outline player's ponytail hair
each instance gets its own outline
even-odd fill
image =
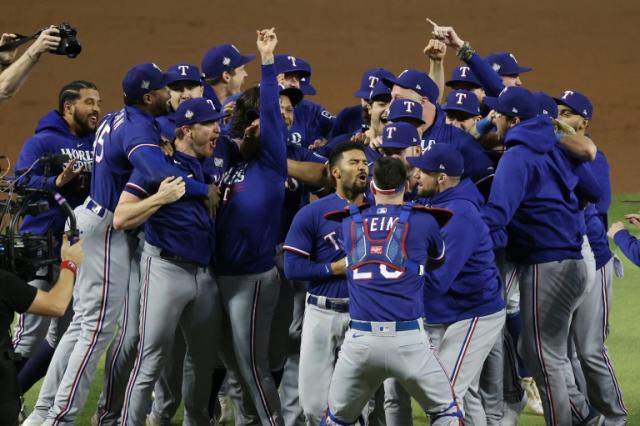
[[[259,118],[260,91],[258,85],[245,90],[237,99],[235,107],[230,120],[230,125],[231,135],[235,137],[242,137],[246,128],[256,119]]]
[[[91,89],[98,90],[95,84],[91,82],[84,80],[77,80],[69,83],[62,88],[59,93],[58,100],[58,111],[60,114],[64,114],[64,106],[66,102],[72,102],[80,98],[80,89]]]

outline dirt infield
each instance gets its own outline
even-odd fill
[[[24,140],[32,133],[38,118],[55,106],[58,88],[75,78],[95,81],[101,91],[104,113],[121,107],[121,78],[129,67],[139,62],[153,61],[164,67],[180,61],[199,64],[201,56],[210,47],[221,42],[233,42],[244,52],[255,52],[255,29],[267,26],[276,26],[280,41],[278,52],[288,52],[304,57],[313,65],[312,81],[320,94],[314,98],[333,112],[357,102],[351,95],[357,86],[362,69],[381,65],[397,73],[406,68],[427,66],[421,52],[431,28],[423,21],[426,15],[441,24],[450,24],[481,53],[504,50],[515,51],[520,63],[535,69],[523,78],[526,87],[555,94],[570,88],[586,93],[594,104],[593,138],[607,154],[612,165],[614,192],[640,192],[640,169],[635,162],[640,152],[634,140],[640,136],[640,92],[637,81],[640,59],[634,41],[640,40],[640,2],[632,0],[601,2],[595,0],[560,2],[546,0],[523,2],[501,0],[488,2],[412,0],[390,1],[368,0],[283,1],[234,1],[194,0],[182,2],[140,0],[101,2],[23,0],[6,5],[0,17],[0,31],[26,34],[48,23],[68,21],[78,28],[84,51],[76,60],[59,57],[44,57],[23,89],[11,102],[0,107],[0,154],[7,154],[14,160]],[[248,67],[249,83],[258,79],[258,66],[254,63]],[[458,62],[451,52],[446,61],[447,73]],[[470,5],[480,6],[479,10],[468,9]]]

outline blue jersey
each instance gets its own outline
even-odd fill
[[[285,189],[286,187],[283,214],[278,242],[283,242],[295,215],[302,207],[309,203],[310,199],[310,187],[291,177],[286,179]],[[305,162],[311,162],[323,164],[327,162],[326,158],[311,150],[297,145],[287,144],[287,158],[293,160]]]
[[[97,203],[110,211],[114,211],[121,193],[134,167],[153,183],[158,184],[166,177],[172,175],[173,169],[167,161],[159,146],[160,138],[160,131],[153,117],[135,107],[128,106],[116,113],[109,113],[101,122],[97,129],[94,147],[94,166],[91,185],[91,198]],[[187,194],[195,196],[206,197],[209,191],[205,184],[186,178],[185,182]]]
[[[15,168],[17,173],[23,173],[33,165],[32,169],[24,178],[19,181],[19,185],[25,185],[32,188],[50,189],[59,193],[68,201],[72,208],[82,204],[89,192],[90,179],[93,163],[93,133],[81,138],[72,134],[67,123],[57,111],[51,111],[41,118],[32,137],[27,140],[19,155]],[[21,233],[28,232],[34,235],[44,235],[50,228],[58,238],[63,232],[67,216],[59,205],[48,197],[43,199],[49,202],[49,210],[34,216],[26,215],[20,228]],[[57,188],[55,184],[56,178],[63,170],[63,165],[54,165],[46,177],[43,164],[39,159],[46,155],[61,155],[66,155],[71,159],[76,159],[76,166],[82,166],[84,171],[80,176],[71,181],[61,188]]]
[[[165,116],[158,117],[156,120],[160,131],[161,137],[168,141],[175,141],[175,131],[176,127],[175,120],[175,112],[171,112],[171,113]]]
[[[355,269],[350,265],[347,273],[349,296],[349,311],[351,319],[365,321],[404,321],[422,318],[424,314],[424,277],[409,270],[402,272],[394,270],[383,264],[369,263]],[[436,220],[429,214],[414,211],[408,218],[408,230],[404,244],[407,259],[417,265],[427,265],[428,258],[435,259],[443,259],[445,248]],[[396,205],[379,205],[364,209],[361,213],[365,230],[372,240],[384,240],[399,218],[404,206]],[[354,218],[350,217],[344,220],[340,233],[340,241],[346,253],[351,253],[354,249],[351,227]],[[371,244],[370,252],[380,254],[382,247]]]
[[[474,53],[469,60],[465,61],[486,92],[487,96],[498,97],[504,88],[500,75],[494,70],[490,64],[476,53]]]
[[[327,272],[325,277],[317,278],[310,276],[296,278],[309,280],[309,293],[319,296],[334,298],[348,298],[346,276],[335,276],[330,274],[330,264],[345,257],[345,253],[337,242],[340,223],[323,218],[325,214],[334,211],[341,210],[348,205],[347,201],[341,198],[337,194],[333,193],[315,202],[305,206],[297,213],[286,237],[284,248],[287,252],[285,256],[285,273],[288,266],[289,256],[308,258],[310,262],[324,265]]]
[[[428,199],[426,205],[451,210],[455,214],[442,230],[443,240],[450,255],[441,267],[427,274],[425,289],[425,316],[429,324],[447,324],[478,316],[490,315],[504,308],[504,302],[502,296],[502,288],[495,262],[492,243],[488,227],[483,221],[479,210],[485,200],[472,182],[466,178],[454,187],[446,190]]]
[[[464,131],[452,125],[446,124],[444,112],[439,105],[436,105],[436,116],[433,123],[422,135],[421,147],[423,154],[433,143],[447,143],[453,145],[461,154],[464,160],[464,167],[463,178],[471,178],[474,182],[494,173],[494,168],[493,162],[488,154],[473,137]]]
[[[171,254],[176,255],[204,267],[209,265],[213,259],[214,241],[214,224],[202,200],[196,197],[184,196],[176,202],[162,206],[145,222],[144,229],[145,240],[151,244]],[[205,182],[205,174],[203,170],[203,160],[180,152],[176,151],[171,159],[167,157],[168,166],[173,169],[173,176],[193,179],[200,182]],[[145,198],[157,192],[159,185],[150,181],[135,168],[124,190],[140,198]]]
[[[637,266],[640,266],[640,241],[632,235],[630,233],[628,230],[624,229],[616,233],[614,237],[615,242],[625,256],[633,263]]]
[[[363,107],[360,105],[353,105],[355,106],[346,107],[338,113],[333,124],[332,130],[330,134],[330,138],[345,134],[351,134],[365,131],[369,128],[368,124],[364,121],[363,112]]]
[[[263,65],[260,87],[260,149],[256,157],[246,161],[239,159],[225,171],[221,184],[222,201],[216,217],[216,246],[217,272],[221,275],[230,275],[253,274],[264,272],[275,266],[274,256],[280,228],[280,222],[284,200],[285,182],[287,175],[286,148],[284,137],[285,125],[280,113],[279,100],[279,87],[277,83],[274,65]]]
[[[306,148],[317,139],[327,137],[331,131],[335,118],[319,104],[306,100],[302,100],[294,109],[294,120],[291,127],[288,131],[288,135],[287,142],[305,147]]]

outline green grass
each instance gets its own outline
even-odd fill
[[[640,424],[640,328],[637,324],[640,317],[640,269],[631,263],[616,249],[625,266],[625,277],[621,279],[614,279],[613,302],[611,317],[611,333],[607,343],[617,374],[623,392],[626,405],[630,411],[629,424],[633,425]],[[609,217],[611,223],[622,219],[624,214],[640,211],[640,203],[624,203],[620,200],[640,200],[640,194],[622,194],[614,198]],[[91,416],[95,409],[102,384],[103,368],[101,361],[85,407],[77,422],[78,425],[89,425]],[[521,417],[520,425],[531,426],[544,425],[543,418],[525,412]],[[425,417],[414,402],[414,426],[428,425]],[[37,384],[26,396],[27,405],[30,409],[35,402],[41,384]],[[175,420],[175,424],[182,424],[181,411]],[[635,235],[640,237],[640,232],[634,230]]]

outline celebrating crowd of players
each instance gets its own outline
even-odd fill
[[[607,213],[611,199],[608,162],[587,134],[594,109],[585,95],[569,89],[555,97],[523,88],[520,75],[529,71],[507,52],[482,57],[451,28],[434,25],[433,38],[425,49],[430,71],[406,70],[397,75],[382,68],[367,70],[355,95],[361,102],[334,116],[306,97],[314,95],[310,65],[298,56],[273,53],[278,41],[273,28],[256,32],[261,65],[260,85],[242,91],[246,64],[255,59],[228,44],[209,49],[201,66],[179,63],[163,72],[151,62],[132,67],[123,78],[124,108],[100,118],[100,94],[93,82],[73,81],[60,90],[58,108],[46,114],[20,153],[16,170],[30,169],[29,184],[58,190],[75,207],[85,254],[77,279],[72,307],[57,321],[22,313],[14,331],[14,351],[20,355],[18,381],[24,393],[44,376],[38,400],[23,425],[73,424],[84,406],[99,358],[106,353],[105,378],[93,422],[100,425],[167,425],[183,400],[185,424],[207,425],[228,422],[232,402],[237,425],[412,424],[411,397],[416,400],[434,424],[515,425],[526,404],[550,425],[625,425],[628,413],[606,347],[612,276],[621,267],[607,244]],[[64,212],[53,204],[48,212],[25,219],[21,231],[42,235],[50,229],[61,238],[65,224]],[[640,248],[619,222],[608,233],[633,260]],[[36,161],[44,154],[66,154],[71,160],[48,176]],[[443,59],[449,47],[463,63],[445,84]],[[30,283],[46,290],[53,284],[43,275]]]

